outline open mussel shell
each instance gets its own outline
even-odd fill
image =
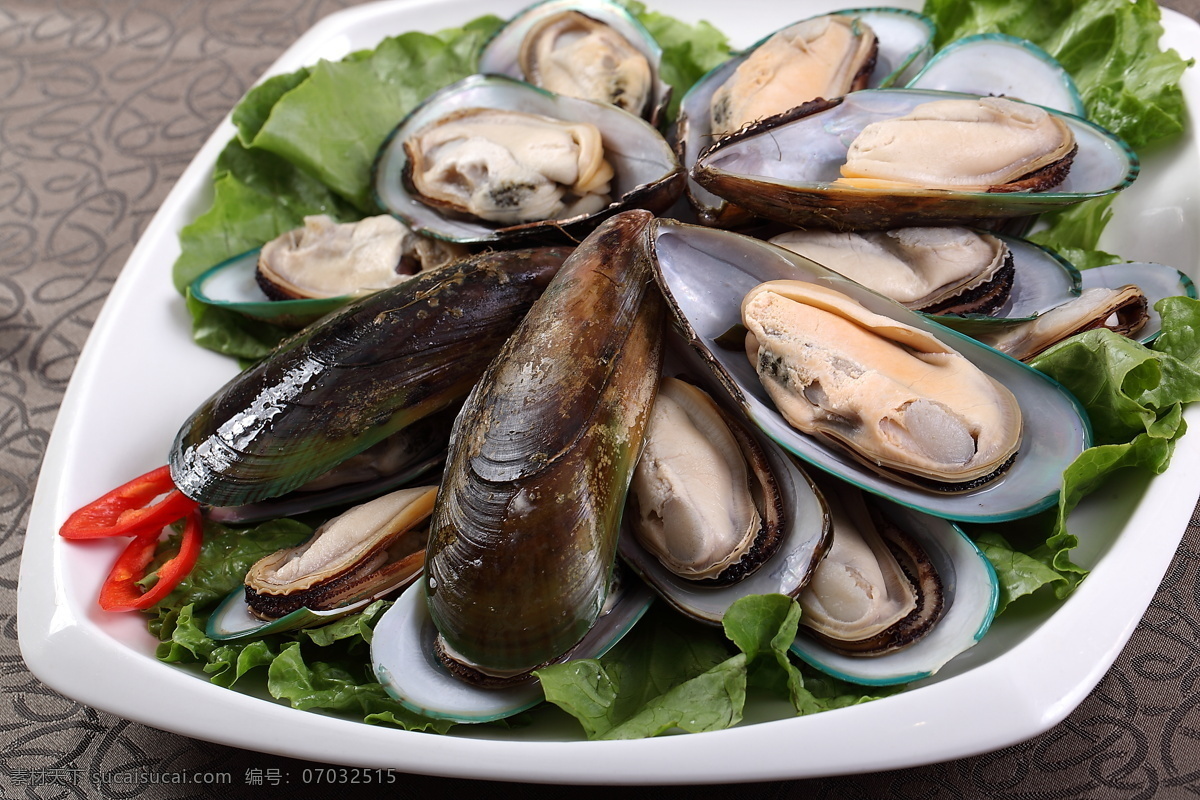
[[[782,506],[782,531],[777,549],[756,570],[729,585],[715,585],[710,581],[697,581],[682,577],[666,567],[661,560],[643,546],[629,528],[628,510],[618,544],[620,558],[667,602],[686,616],[708,624],[720,624],[728,607],[745,595],[778,593],[796,597],[829,547],[830,521],[823,497],[794,458],[748,423],[744,429],[765,453],[766,464],[778,488]],[[668,346],[664,374],[679,377],[703,390],[736,420],[743,419],[740,410],[733,406],[700,357],[673,333],[668,333]]]
[[[976,644],[988,630],[996,611],[999,595],[999,583],[991,563],[958,526],[948,521],[880,499],[873,499],[883,514],[922,548],[936,571],[941,587],[943,610],[940,618],[923,637],[904,647],[879,656],[843,655],[802,631],[789,648],[792,653],[811,666],[834,677],[858,684],[882,686],[907,683],[929,677],[953,658]]]
[[[778,593],[796,597],[828,546],[829,517],[823,500],[806,474],[788,454],[764,436],[759,438],[780,488],[785,508],[785,526],[778,549],[758,570],[729,586],[712,586],[683,578],[663,566],[662,562],[642,546],[627,528],[623,529],[618,545],[618,551],[623,561],[672,606],[685,615],[704,623],[719,625],[729,607],[737,600],[745,595]]]
[[[533,76],[527,75],[522,65],[531,61],[524,54],[536,53],[537,49],[527,40],[531,32],[546,24],[555,16],[569,12],[577,12],[596,22],[609,27],[644,57],[650,69],[647,99],[638,110],[622,106],[632,113],[638,114],[655,126],[661,123],[672,92],[670,85],[663,81],[660,74],[662,51],[655,39],[623,5],[606,0],[546,0],[530,6],[516,15],[493,35],[480,54],[477,69],[478,73],[503,75],[542,86]],[[582,70],[594,69],[601,71],[613,68],[603,63],[594,66],[580,63],[581,56],[571,56],[571,67]],[[623,87],[618,80],[613,79],[613,91],[620,92]],[[568,31],[563,37],[569,39],[574,35]],[[560,61],[567,61],[568,57],[559,56]]]
[[[880,7],[842,10],[834,13],[863,20],[874,32],[879,44],[875,65],[865,84],[870,88],[887,87],[904,80],[923,65],[932,51],[934,24],[928,17],[907,9]],[[716,67],[695,83],[682,99],[677,124],[676,149],[684,168],[690,170],[700,154],[714,142],[710,112],[714,94],[757,49],[774,34],[770,34],[729,60]],[[747,222],[752,218],[745,210],[726,202],[725,198],[714,194],[689,177],[687,184],[687,194],[703,224],[726,228]],[[795,97],[796,106],[815,98]]]
[[[208,506],[234,506],[257,502],[289,492],[410,424],[461,401],[571,251],[560,247],[483,254],[419,275],[404,284],[361,299],[284,342],[271,356],[233,379],[200,406],[179,430],[168,458],[174,483],[183,493]]]
[[[929,89],[979,95],[1003,96],[1059,110],[1080,117],[1086,117],[1086,110],[1074,80],[1058,61],[1030,41],[1000,33],[986,33],[961,38],[944,46],[905,87],[912,89]]]
[[[865,276],[859,281],[887,296],[886,283],[878,283],[879,277],[866,272],[863,266],[875,263],[859,258],[856,249],[848,247],[844,252],[832,249],[826,242],[851,242],[860,237],[884,237],[892,233],[902,234],[910,230],[918,235],[908,238],[929,244],[930,261],[939,261],[942,248],[954,245],[957,232],[976,237],[993,237],[1003,243],[1011,259],[1012,271],[1011,287],[1001,303],[990,312],[930,313],[931,319],[968,335],[1006,327],[1029,320],[1079,295],[1081,282],[1080,273],[1075,267],[1052,251],[1020,238],[984,231],[970,231],[956,227],[940,228],[899,229],[887,232],[839,233],[821,230],[790,232],[773,237],[770,241],[838,272],[842,262],[849,266],[844,274],[851,278]],[[962,296],[964,306],[970,299],[972,289],[969,285]],[[947,293],[941,298],[947,305],[958,299]],[[816,248],[805,243],[810,237],[819,244]],[[902,303],[902,297],[891,295]]]
[[[373,601],[397,592],[417,579],[422,571],[428,531],[427,524],[436,493],[434,485],[394,491],[349,509],[322,524],[305,543],[267,555],[250,567],[243,586],[231,593],[210,616],[207,627],[209,637],[225,641],[307,627],[323,625],[361,609]]]
[[[691,171],[692,177],[710,191],[765,218],[798,228],[816,227],[843,230],[885,229],[911,226],[957,224],[980,226],[1037,214],[1117,192],[1131,184],[1139,171],[1138,157],[1121,139],[1086,120],[1048,109],[1072,131],[1078,148],[1064,181],[1052,190],[1040,192],[1010,191],[998,192],[913,188],[865,188],[836,183],[851,143],[869,123],[902,117],[921,104],[950,99],[969,99],[973,96],[927,90],[864,90],[831,101],[817,101],[745,128],[721,140],[701,154]]]
[[[741,409],[772,439],[793,454],[872,493],[883,495],[907,506],[950,519],[1002,521],[1028,516],[1056,503],[1063,471],[1091,442],[1091,425],[1076,398],[1047,376],[907,309],[802,257],[761,241],[734,233],[658,219],[652,228],[651,241],[657,278],[679,329]],[[980,488],[945,494],[915,487],[870,469],[842,449],[801,433],[786,422],[769,398],[739,340],[731,347],[723,343],[725,334],[741,329],[741,300],[754,286],[777,279],[806,281],[833,288],[873,311],[927,333],[960,353],[1011,392],[1025,415],[1017,455],[1006,472]]]
[[[353,299],[349,294],[337,297],[282,300],[272,300],[262,291],[255,277],[260,248],[230,258],[202,273],[189,287],[190,295],[204,305],[237,313],[244,316],[290,329],[299,329],[341,307]]]
[[[407,589],[376,623],[371,645],[372,667],[376,678],[390,695],[407,708],[426,717],[464,723],[483,723],[505,718],[526,710],[544,701],[544,693],[536,676],[510,686],[482,688],[462,681],[443,666],[434,653],[438,632],[429,614],[423,583],[419,582]],[[635,577],[627,576],[616,581],[603,612],[581,641],[561,659],[597,658],[609,651],[642,617],[653,601],[653,593]]]
[[[1187,275],[1172,267],[1161,264],[1145,262],[1129,262],[1091,268],[1081,272],[1083,289],[1098,288],[1116,288],[1127,285],[1137,286],[1147,299],[1147,319],[1145,324],[1132,338],[1145,344],[1152,342],[1161,333],[1162,319],[1154,307],[1158,301],[1167,297],[1184,296],[1195,299],[1197,295],[1196,287]]]
[[[372,177],[377,204],[405,222],[412,230],[440,239],[464,243],[512,241],[533,238],[562,241],[578,241],[603,220],[626,209],[640,208],[661,214],[683,193],[684,173],[667,141],[646,121],[610,105],[561,96],[504,76],[472,75],[430,96],[404,119],[382,145],[374,164]],[[457,110],[484,108],[537,114],[565,121],[592,123],[599,129],[607,158],[615,172],[611,187],[612,203],[599,211],[567,218],[505,225],[448,216],[418,200],[406,186],[405,175],[408,158],[403,144],[416,132]]]
[[[664,305],[652,279],[643,236],[653,217],[645,211],[628,211],[605,222],[579,245],[472,391],[456,421],[440,493],[432,522],[426,565],[429,608],[446,650],[478,680],[512,678],[558,658],[584,636],[603,607],[615,559],[621,512],[661,373]]]
[[[1144,344],[1152,342],[1161,333],[1161,318],[1154,306],[1161,299],[1174,296],[1196,297],[1195,287],[1187,276],[1170,267],[1160,264],[1131,262],[1088,269],[1081,274],[1081,295],[1069,299],[1031,320],[1007,326],[975,326],[963,331],[986,344],[1023,361],[1029,361],[1056,344],[1077,334],[1096,329],[1106,329]]]
[[[1012,289],[1005,303],[989,314],[944,314],[932,315],[933,320],[962,332],[969,332],[972,326],[989,327],[1033,318],[1078,295],[1081,282],[1080,273],[1075,267],[1052,251],[1026,240],[1001,234],[992,234],[1005,243],[1013,257],[1014,276]]]
[[[209,617],[206,627],[206,636],[217,641],[228,642],[324,625],[365,609],[376,598],[368,598],[334,609],[316,611],[306,608],[301,608],[277,619],[265,620],[251,614],[246,604],[244,588],[240,587],[225,597]]]

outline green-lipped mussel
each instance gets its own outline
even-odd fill
[[[479,682],[507,682],[560,657],[584,636],[603,608],[615,557],[619,521],[632,471],[639,454],[661,368],[663,304],[654,287],[641,236],[652,220],[648,212],[627,212],[603,224],[577,248],[473,390],[457,420],[431,530],[426,569],[430,614],[440,633],[439,650],[448,666]]]
[[[420,275],[402,285],[364,298],[285,341],[271,356],[229,382],[204,403],[180,429],[169,457],[173,481],[180,490],[197,501],[211,506],[237,506],[275,497],[298,487],[408,425],[462,400],[564,260],[570,250],[551,248],[484,254]]]

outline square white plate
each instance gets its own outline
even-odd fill
[[[193,345],[183,304],[170,285],[170,267],[179,252],[177,231],[205,209],[212,198],[208,180],[218,153],[235,132],[227,119],[204,146],[154,218],[120,276],[87,343],[62,405],[41,472],[24,550],[19,587],[20,648],[31,671],[49,686],[85,704],[155,727],[225,744],[327,762],[460,777],[572,783],[703,783],[787,779],[891,769],[962,757],[1011,745],[1052,727],[1078,705],[1114,661],[1147,607],[1186,528],[1197,497],[1200,443],[1196,433],[1181,440],[1170,470],[1156,478],[1120,475],[1072,516],[1072,528],[1084,541],[1074,557],[1094,572],[1070,599],[1052,612],[1010,612],[999,619],[983,642],[921,686],[888,699],[814,716],[748,724],[727,731],[635,741],[579,742],[573,725],[542,721],[521,731],[460,727],[450,737],[404,732],[297,710],[210,684],[201,675],[158,662],[140,614],[104,614],[96,605],[98,590],[123,542],[64,542],[55,533],[70,511],[130,478],[164,463],[176,429],[194,407],[236,372],[234,362]],[[1192,113],[1187,136],[1146,160],[1139,181],[1120,198],[1102,246],[1128,259],[1172,264],[1200,280],[1200,204],[1191,178],[1200,173],[1196,134],[1200,76],[1192,69],[1182,80]],[[382,36],[417,29],[436,32],[486,12],[512,15],[525,1],[409,0],[357,7],[328,17],[297,41],[270,70],[271,75],[375,45]],[[795,5],[764,0],[656,0],[652,8],[688,20],[710,19],[741,47],[794,20]],[[1189,57],[1200,56],[1200,25],[1166,10],[1164,44]],[[837,9],[836,0],[805,4],[804,16]],[[1184,415],[1200,429],[1200,408]]]

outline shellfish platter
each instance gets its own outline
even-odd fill
[[[743,723],[727,730],[640,740],[577,743],[581,733],[565,715],[533,715],[532,724],[518,727],[457,726],[445,737],[364,724],[335,716],[309,713],[209,683],[204,674],[158,661],[142,615],[104,613],[94,601],[121,545],[111,541],[65,542],[54,534],[73,509],[109,490],[119,476],[137,475],[159,464],[180,423],[216,388],[238,373],[235,361],[194,345],[187,315],[166,268],[180,253],[178,233],[212,202],[211,176],[219,153],[236,131],[227,119],[204,146],[156,214],[114,286],[75,371],[47,450],[30,520],[21,568],[18,610],[22,652],[32,672],[49,686],[81,702],[141,723],[205,740],[321,761],[470,778],[571,783],[709,783],[804,778],[921,765],[998,749],[1037,735],[1066,718],[1112,665],[1148,605],[1180,541],[1197,498],[1200,438],[1182,437],[1169,468],[1159,476],[1123,475],[1073,511],[1072,531],[1087,531],[1070,557],[1091,573],[1063,603],[1012,607],[977,645],[907,690],[872,702],[803,717],[765,701],[748,708]],[[1172,265],[1194,279],[1200,278],[1200,203],[1189,183],[1200,170],[1200,143],[1195,134],[1200,98],[1200,76],[1190,69],[1180,82],[1192,115],[1184,135],[1144,157],[1140,178],[1117,198],[1101,247],[1131,260]],[[506,16],[522,9],[520,0],[481,5],[475,0],[402,0],[361,6],[329,16],[300,38],[268,71],[271,76],[375,46],[384,34],[453,28],[486,12]],[[652,8],[690,23],[709,19],[740,48],[795,20],[786,5],[762,0],[732,5],[711,0],[658,0]],[[1200,26],[1175,12],[1163,11],[1162,47],[1200,58]],[[824,14],[844,7],[835,0],[806,3],[805,13]],[[1183,418],[1200,425],[1200,411],[1190,407]],[[919,3],[894,3],[919,11]]]

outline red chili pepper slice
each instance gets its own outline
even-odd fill
[[[136,583],[144,577],[146,568],[154,558],[161,530],[143,533],[135,538],[121,554],[100,590],[99,604],[105,611],[129,611],[149,608],[165,597],[192,569],[199,555],[202,539],[202,516],[198,506],[193,502],[192,508],[185,513],[186,519],[179,551],[177,555],[162,565],[158,571],[158,581],[146,593],[141,593]]]
[[[171,479],[169,467],[163,466],[134,479],[79,509],[69,516],[60,530],[60,535],[68,539],[88,539],[115,536],[138,536],[152,531],[156,535],[167,525],[186,516],[197,504],[176,489]],[[159,502],[151,504],[159,495],[165,495]]]

